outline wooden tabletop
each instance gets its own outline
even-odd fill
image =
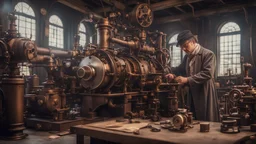
[[[250,127],[246,127],[240,128],[241,132],[236,134],[226,134],[220,132],[220,127],[221,123],[210,122],[210,131],[204,133],[199,131],[201,125],[194,125],[194,128],[190,128],[187,132],[183,133],[177,132],[173,132],[162,128],[160,132],[151,132],[149,128],[145,128],[140,130],[140,134],[136,135],[132,133],[128,133],[110,130],[106,129],[104,126],[111,124],[118,123],[114,120],[109,120],[107,121],[99,122],[83,125],[78,125],[71,127],[71,131],[78,135],[84,135],[99,139],[108,141],[113,142],[126,144],[131,143],[138,143],[157,144],[162,143],[160,144],[180,143],[199,144],[203,143],[208,144],[232,144],[241,139],[247,136],[247,137],[256,133],[250,132]],[[160,127],[160,125],[153,125],[156,126]],[[151,124],[152,122],[147,121]]]

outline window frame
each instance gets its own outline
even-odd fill
[[[31,9],[33,12],[34,16],[32,16],[26,13],[24,13],[17,11],[14,12],[17,18],[16,22],[17,28],[16,26],[17,30],[17,33],[19,33],[21,37],[27,38],[29,38],[24,36],[20,33],[19,28],[19,21],[18,16],[20,16],[31,19],[35,21],[34,34],[34,40],[32,39],[30,40],[37,41],[38,37],[37,36],[38,31],[37,26],[37,14],[33,7],[34,7],[33,5],[25,1],[20,1],[18,2],[13,5],[12,6],[13,10],[15,10],[15,7],[20,3],[24,3],[28,5]],[[18,65],[20,72],[21,75],[27,76],[31,75],[30,73],[30,69],[27,62],[23,62],[25,63],[18,63]],[[31,34],[33,33],[32,30],[32,26],[31,27]],[[32,22],[30,24],[32,25]],[[25,24],[26,26],[26,23]]]
[[[225,75],[225,73],[222,75],[220,75],[220,67],[221,61],[220,56],[221,58],[220,51],[220,37],[223,36],[230,36],[239,34],[240,36],[240,73],[237,73],[236,75],[241,75],[242,74],[241,59],[241,55],[242,51],[241,47],[242,43],[242,31],[241,27],[238,22],[234,21],[226,21],[222,23],[221,23],[218,28],[217,31],[217,35],[216,33],[217,39],[217,77],[225,77],[229,75]],[[231,22],[232,23],[234,23],[239,26],[240,31],[238,31],[232,32],[220,33],[222,28],[227,24]],[[234,71],[232,75],[235,75]],[[232,55],[233,57],[233,54]]]
[[[173,61],[172,57],[174,56],[172,56],[173,50],[173,46],[175,46],[176,48],[177,40],[174,42],[170,42],[170,41],[173,37],[177,35],[178,37],[179,32],[176,32],[172,34],[169,39],[168,44],[168,48],[170,52],[171,58],[171,67],[175,67],[177,66],[173,66]],[[181,64],[183,59],[186,54],[180,47],[180,63],[178,64]]]
[[[65,39],[64,32],[65,34],[64,30],[64,26],[65,28],[63,21],[59,15],[55,14],[51,14],[48,18],[49,24],[49,32],[48,41],[48,45],[50,48],[59,49],[65,49]],[[58,29],[59,28],[61,28],[63,32],[62,37],[63,47],[61,48],[62,47],[51,46],[50,43],[50,27],[51,25]],[[50,18],[53,16],[57,16],[61,22],[62,24],[62,26],[56,25],[58,24],[52,23],[50,22]],[[56,45],[58,45],[57,41],[56,41]],[[57,40],[59,39],[55,39]]]
[[[87,28],[86,24],[83,23],[85,22],[80,22],[78,26],[78,32],[80,37],[79,44],[79,45],[83,47],[88,43],[87,38]],[[81,37],[80,33],[83,33],[81,34],[85,35],[85,41],[84,45],[81,45],[80,41],[81,43]],[[81,23],[85,28],[85,32],[80,31],[80,27]]]
[[[35,28],[34,32],[35,32],[34,36],[34,40],[32,39],[30,40],[37,41],[37,32],[38,34],[37,27],[37,16],[36,12],[33,7],[33,5],[25,1],[20,1],[18,2],[13,5],[13,10],[15,10],[15,7],[20,3],[24,3],[28,5],[32,10],[34,15],[34,17],[25,13],[20,12],[16,11],[14,12],[17,17],[17,15],[19,16],[23,16],[23,17],[31,19],[35,21]],[[19,23],[18,16],[16,21],[17,29],[17,33],[21,33],[19,31]],[[26,37],[21,35],[21,37],[28,38]],[[30,23],[31,25],[33,24],[31,23]],[[31,33],[32,35],[32,30]]]

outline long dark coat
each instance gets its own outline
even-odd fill
[[[189,64],[188,55],[185,56],[181,64],[177,67],[172,69],[172,73],[176,75],[180,75],[185,74],[188,78],[188,83],[190,90],[191,93],[188,97],[188,104],[190,107],[191,103],[191,98],[190,96],[192,96],[194,104],[195,109],[196,117],[198,120],[209,121],[219,121],[219,112],[216,93],[215,88],[214,79],[214,75],[216,64],[216,58],[213,52],[200,46],[200,50],[199,50],[198,54],[195,55],[195,61],[192,65],[193,69],[193,73],[190,77],[189,70]]]

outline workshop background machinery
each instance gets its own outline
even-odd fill
[[[255,88],[252,84],[252,80],[253,80],[249,75],[249,70],[252,66],[252,65],[248,63],[243,63],[244,69],[244,83],[241,85],[234,85],[230,91],[226,94],[224,95],[227,97],[227,101],[226,106],[228,110],[228,113],[223,115],[222,120],[223,125],[222,123],[221,131],[227,133],[236,133],[240,131],[239,128],[242,126],[250,126],[251,131],[256,131],[256,92]]]
[[[0,59],[1,63],[0,64],[3,71],[1,78],[0,88],[1,90],[1,95],[0,101],[1,105],[0,110],[0,138],[2,139],[17,140],[25,138],[28,134],[23,133],[24,127],[23,113],[24,109],[24,83],[25,83],[24,79],[20,74],[19,68],[16,64],[24,62],[28,62],[37,56],[37,48],[36,44],[29,39],[18,37],[16,27],[15,20],[17,19],[14,14],[10,14],[8,17],[10,21],[9,29],[6,33],[4,37],[0,39]]]
[[[139,4],[131,11],[126,13],[114,12],[105,18],[100,18],[97,22],[97,30],[99,34],[99,44],[90,44],[79,50],[79,35],[74,36],[74,46],[72,50],[59,50],[37,47],[31,40],[20,38],[16,38],[15,19],[12,19],[11,28],[8,34],[1,42],[1,59],[5,60],[8,72],[4,66],[4,74],[1,79],[3,96],[1,96],[3,116],[11,116],[18,115],[18,119],[23,126],[23,113],[25,118],[27,126],[35,128],[39,130],[59,130],[68,129],[70,126],[83,123],[87,120],[95,121],[99,118],[120,116],[124,116],[131,119],[137,117],[159,121],[162,116],[172,117],[179,113],[180,118],[186,119],[187,114],[181,114],[178,105],[177,90],[179,85],[176,81],[168,82],[165,75],[171,72],[170,63],[170,53],[166,47],[166,36],[163,32],[147,30],[153,21],[153,12],[147,4]],[[47,72],[47,78],[41,87],[38,76],[33,74],[27,78],[26,93],[24,97],[24,78],[19,78],[21,86],[11,90],[6,81],[5,74],[8,74],[8,79],[14,75],[19,75],[17,63],[29,62],[31,68],[38,67],[44,67]],[[14,98],[15,101],[6,98],[10,92],[19,92],[19,94],[14,94],[20,99]],[[18,106],[17,112],[10,110],[9,106],[14,104]],[[4,121],[2,126],[10,124],[9,118],[6,122],[5,117],[0,121]],[[180,124],[186,126],[186,120]],[[21,127],[19,131],[22,131],[25,127]],[[78,115],[83,118],[77,118]],[[9,105],[5,105],[9,101]],[[24,138],[24,134],[20,137]]]

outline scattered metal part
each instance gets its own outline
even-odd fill
[[[188,115],[187,120],[189,124],[193,124],[193,113],[192,112],[188,112]]]
[[[200,123],[200,132],[209,132],[210,128],[210,123],[206,122],[202,122],[204,123]]]
[[[172,119],[173,126],[177,129],[182,129],[186,127],[187,125],[187,119],[186,115],[182,114],[176,114]]]
[[[149,119],[149,117],[144,115],[140,118],[145,119]]]
[[[163,124],[162,123],[161,128],[166,129],[168,129],[172,127],[170,124]]]
[[[237,126],[237,121],[235,120],[223,120],[222,123],[221,128],[221,132],[226,133],[239,133],[240,131],[239,126]]]
[[[174,132],[178,132],[183,133],[187,132],[187,129],[189,128],[179,129],[178,129],[172,126],[173,127],[171,127],[167,130]]]
[[[129,123],[140,123],[140,121],[139,120],[129,119]]]
[[[161,128],[153,127],[151,129],[152,132],[160,132],[161,130]]]
[[[193,125],[196,125],[201,123],[197,121],[198,122],[193,122],[192,126]]]
[[[163,124],[170,124],[171,121],[170,120],[166,120],[164,121],[160,121],[160,125]]]
[[[124,117],[130,119],[132,119],[138,117],[138,114],[136,113],[130,112],[130,111],[126,113]]]
[[[140,133],[140,129],[136,129],[138,130],[134,130],[133,132],[135,135],[139,135]]]
[[[148,123],[147,128],[152,128],[152,126],[153,125],[149,124]]]

